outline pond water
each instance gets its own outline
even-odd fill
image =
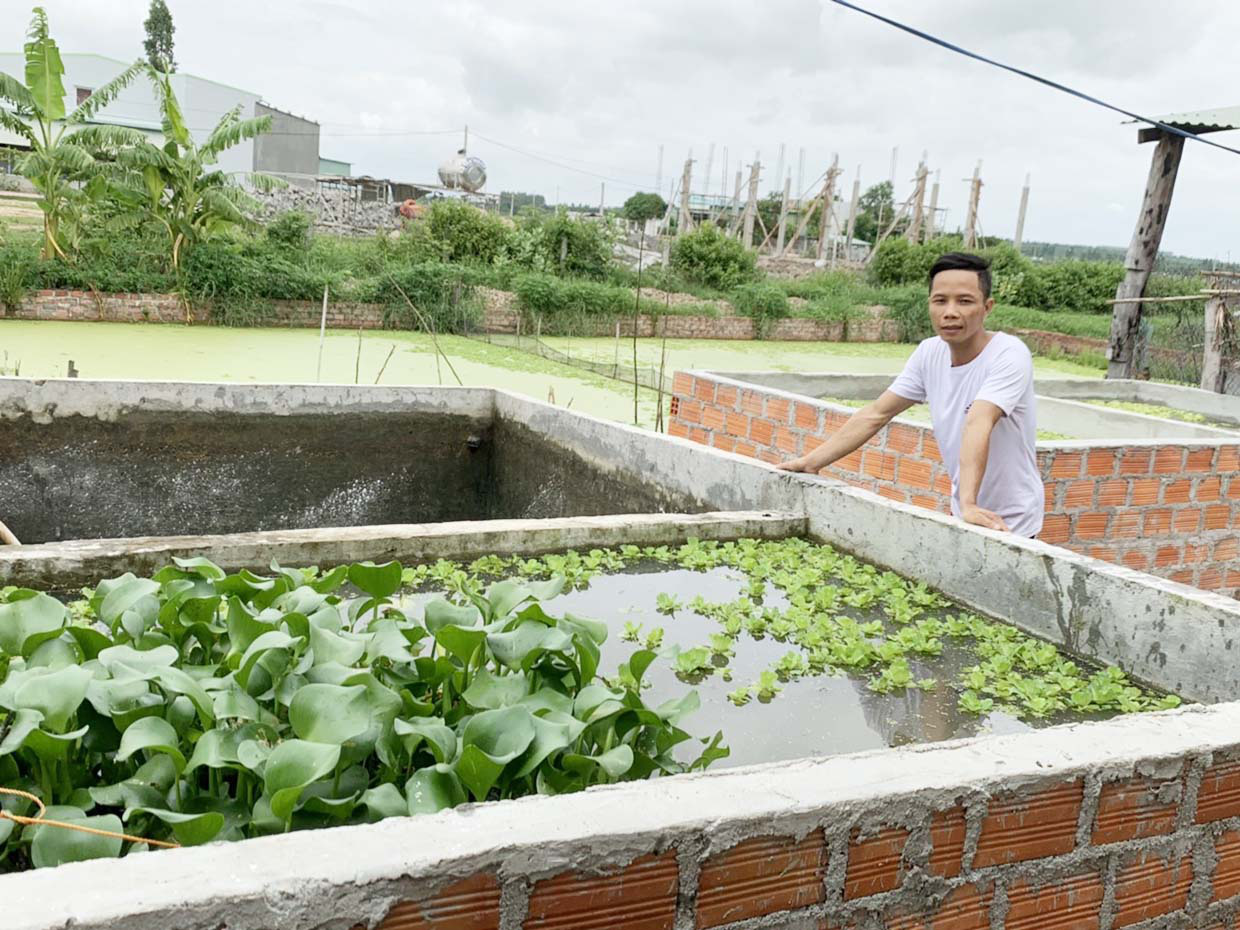
[[[803,637],[754,636],[746,629],[732,636],[731,658],[716,652],[729,604],[773,619],[797,614],[786,593],[768,579],[787,570],[779,561],[797,554],[779,548],[794,543],[817,558],[824,552],[839,561],[850,580],[831,578],[848,597],[883,580],[899,589],[900,581],[823,546],[788,541],[756,544],[765,555],[747,569],[724,564],[682,568],[675,549],[665,560],[628,559],[618,571],[585,572],[576,587],[542,604],[552,616],[570,613],[606,622],[609,632],[598,671],[611,675],[652,632],[662,630],[660,656],[647,673],[646,704],[653,706],[696,688],[702,706],[681,724],[700,738],[721,730],[732,754],[716,766],[734,766],[944,740],[981,734],[1018,732],[1056,723],[1107,718],[1118,711],[1114,706],[1039,710],[1039,688],[1076,687],[1107,674],[1088,662],[1067,656],[1011,627],[966,614],[941,599],[913,616],[894,621],[890,605],[843,606],[814,621],[829,636],[869,623],[863,639],[885,657],[861,668],[814,667]],[[702,647],[709,650],[708,673],[682,674],[675,670],[676,654]],[[949,636],[943,630],[950,619],[964,616],[985,636]],[[1018,649],[1041,653],[1042,673],[1011,667]],[[913,644],[926,631],[942,645],[939,655],[918,654],[915,646],[901,650],[892,644]],[[908,686],[885,687],[892,663],[907,662]],[[988,680],[973,697],[984,703],[967,710],[961,696],[980,683],[978,666],[985,668]],[[422,581],[409,606],[428,600],[441,585]],[[1014,685],[1016,690],[1005,700],[982,697],[986,690]],[[764,674],[779,690],[760,694],[755,685]],[[765,591],[756,597],[751,586],[757,576],[766,576]],[[755,688],[739,706],[733,699],[738,689]],[[815,583],[812,572],[791,586],[804,594],[804,582]],[[794,672],[772,675],[783,660]],[[476,575],[472,582],[482,587],[487,579]],[[1157,698],[1150,692],[1141,692],[1149,703]],[[1132,700],[1137,690],[1124,680]],[[704,545],[716,554],[725,546]]]

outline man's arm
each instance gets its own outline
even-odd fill
[[[1010,531],[1003,519],[993,512],[977,506],[977,498],[988,461],[989,444],[991,433],[995,425],[1004,414],[1002,409],[990,401],[976,400],[967,413],[962,438],[960,455],[959,496],[962,518],[965,522],[997,530]]]
[[[799,457],[780,463],[777,468],[791,471],[816,473],[857,449],[871,438],[896,416],[911,407],[916,402],[889,391],[884,391],[880,397],[866,406],[856,411],[838,432],[811,452]]]

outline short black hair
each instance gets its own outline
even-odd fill
[[[990,298],[992,284],[989,260],[975,254],[960,252],[952,252],[941,255],[930,268],[928,279],[928,284],[932,287],[935,276],[940,272],[955,270],[973,271],[977,274],[979,287],[985,300]]]

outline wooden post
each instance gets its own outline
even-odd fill
[[[964,237],[964,246],[967,250],[977,247],[976,225],[981,186],[980,171],[982,163],[979,159],[971,180],[969,202],[966,217]]]
[[[821,207],[822,211],[817,249],[817,259],[823,259],[825,252],[826,243],[830,230],[830,219],[834,196],[834,189],[835,181],[839,173],[838,164],[838,155],[835,155],[827,175],[827,180],[824,188]]]
[[[322,303],[318,357],[318,362],[316,370],[316,383],[321,381],[321,372],[325,333],[325,326],[327,313],[328,299],[328,286],[325,285],[323,294]]]
[[[791,249],[795,249],[796,244],[800,237],[805,232],[812,214],[814,200],[808,203],[801,206],[802,215],[794,232],[791,238],[787,244],[787,248]],[[831,171],[829,170],[824,184],[822,197],[825,197],[832,182]]]
[[[1023,240],[1023,232],[1025,221],[1030,188],[1030,175],[1027,173],[1024,185],[1022,189],[1015,236],[1013,242],[1015,250],[1019,253]]]
[[[861,191],[860,164],[857,169],[857,176],[854,181],[849,213],[846,230],[845,257],[846,261],[851,259],[851,246],[854,236],[856,219],[859,207],[859,200]]]
[[[760,168],[760,164],[756,159],[751,167],[748,189],[748,193],[743,221],[742,242],[746,248],[753,248],[754,221],[757,211],[757,204]]]
[[[937,229],[937,214],[941,172],[937,168],[931,191],[928,213],[925,222],[925,232],[924,239],[928,241],[935,237]]]
[[[791,183],[791,172],[785,177],[781,205],[781,210],[778,225],[777,241],[774,253],[776,256],[782,254],[784,248],[786,233],[787,218],[789,203]]]
[[[921,235],[924,212],[925,194],[928,171],[923,161],[918,166],[915,182],[915,188],[912,197],[912,216],[904,237],[911,243],[915,243],[919,241]]]
[[[680,205],[677,234],[678,238],[692,230],[692,220],[690,210],[690,191],[692,159],[686,159],[681,180]]]
[[[1159,132],[1136,227],[1125,258],[1125,276],[1116,291],[1116,300],[1142,296],[1158,252],[1183,150],[1184,137]],[[1142,342],[1142,304],[1135,301],[1115,304],[1108,350],[1107,378],[1139,378],[1148,376]]]
[[[734,194],[730,208],[732,216],[729,222],[728,231],[729,235],[733,235],[738,227],[740,220],[740,195],[742,184],[742,171],[738,169],[735,176]]]
[[[1223,357],[1223,349],[1228,328],[1227,306],[1223,297],[1217,295],[1209,298],[1205,304],[1204,317],[1204,340],[1202,373],[1200,385],[1201,389],[1217,393],[1225,393],[1227,375]]]
[[[601,218],[604,215],[605,203],[605,182],[600,182],[600,207],[599,214]]]

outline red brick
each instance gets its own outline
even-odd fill
[[[771,396],[766,399],[766,415],[779,424],[786,424],[790,422],[791,405],[789,400],[785,398]]]
[[[743,414],[732,412],[727,412],[725,419],[725,429],[732,437],[744,437],[748,436],[749,430],[749,417]]]
[[[1160,479],[1154,478],[1141,478],[1132,480],[1131,501],[1131,506],[1146,506],[1158,503],[1162,483]]]
[[[693,391],[694,378],[686,372],[678,371],[673,375],[673,384],[672,388],[673,392],[679,395],[691,395]]]
[[[842,470],[848,472],[855,474],[859,474],[861,470],[862,449],[858,449],[837,461],[836,466]]]
[[[1092,506],[1096,486],[1093,481],[1084,480],[1066,483],[1063,499],[1063,509],[1068,511],[1086,509]]]
[[[777,448],[792,455],[799,455],[801,451],[800,446],[801,435],[793,432],[785,427],[779,427],[776,431],[775,440],[775,444]]]
[[[937,907],[913,913],[897,914],[885,919],[883,925],[886,930],[957,930],[989,930],[991,925],[989,912],[991,907],[992,891],[988,888],[984,891],[973,885],[963,885],[950,892]]]
[[[1043,527],[1038,538],[1050,544],[1060,544],[1068,540],[1070,533],[1070,522],[1068,516],[1058,515],[1049,515],[1044,518]]]
[[[1143,527],[1144,536],[1150,537],[1169,534],[1171,529],[1172,511],[1168,509],[1158,509],[1145,512]]]
[[[1077,780],[1035,793],[1021,793],[993,799],[983,822],[972,866],[978,868],[1065,854],[1075,849],[1077,822],[1082,802],[1083,782]]]
[[[1214,547],[1212,557],[1215,562],[1225,562],[1235,560],[1240,558],[1240,541],[1236,537],[1232,536],[1217,543]]]
[[[713,446],[724,451],[734,451],[736,443],[734,439],[722,433],[713,433],[712,438]]]
[[[1189,502],[1191,498],[1192,484],[1191,480],[1178,480],[1168,483],[1163,489],[1162,502],[1168,504],[1181,504]]]
[[[932,490],[936,493],[946,498],[950,498],[952,493],[951,480],[949,475],[940,467],[936,471],[932,483]]]
[[[831,410],[825,410],[823,420],[823,430],[830,433],[836,432],[844,426],[850,418],[851,415]]]
[[[702,424],[705,429],[714,431],[723,429],[725,422],[725,415],[723,410],[716,406],[705,406],[702,413]]]
[[[753,457],[757,455],[757,447],[748,442],[737,441],[734,451],[742,455]]]
[[[1188,569],[1172,573],[1168,576],[1172,581],[1183,584],[1190,585],[1194,584],[1194,570]]]
[[[928,431],[924,435],[922,441],[922,453],[923,457],[936,462],[941,462],[942,458],[940,450],[932,433]]]
[[[667,431],[669,435],[687,438],[689,433],[689,426],[682,420],[678,419],[674,419],[669,422]]]
[[[568,873],[536,883],[530,897],[528,915],[523,926],[527,930],[672,930],[675,922],[678,890],[678,869],[675,851],[670,851],[659,856],[643,856],[621,871],[603,875]]]
[[[1189,472],[1209,472],[1213,467],[1215,452],[1215,448],[1202,448],[1188,452],[1184,469]]]
[[[886,448],[894,452],[907,455],[920,455],[922,436],[925,431],[921,429],[901,424],[891,424],[888,428],[886,443]]]
[[[862,473],[878,479],[894,481],[896,476],[896,470],[897,456],[888,454],[876,450],[866,449],[862,458]]]
[[[1174,831],[1177,807],[1181,789],[1180,780],[1178,776],[1168,780],[1137,779],[1104,783],[1100,793],[1091,843],[1099,845],[1164,835]]]
[[[716,386],[715,382],[700,378],[696,378],[694,386],[694,396],[705,403],[712,404],[715,402],[715,390]]]
[[[1230,508],[1226,505],[1213,505],[1205,508],[1204,515],[1204,529],[1209,530],[1222,529],[1227,528],[1230,516]]]
[[[1172,528],[1173,532],[1181,534],[1198,532],[1201,526],[1202,514],[1200,510],[1190,507],[1175,511],[1172,518]]]
[[[1100,873],[1090,871],[1041,885],[1023,880],[1015,880],[1008,888],[1008,909],[1004,923],[1004,930],[1095,930],[1100,924],[1104,890]]]
[[[1118,455],[1116,450],[1096,449],[1088,452],[1086,459],[1085,475],[1091,477],[1108,477],[1115,474]]]
[[[1115,514],[1112,520],[1110,532],[1111,536],[1118,539],[1135,538],[1140,537],[1141,515],[1135,512],[1126,511]]]
[[[859,831],[854,830],[850,842],[844,889],[845,900],[883,893],[898,888],[902,879],[902,855],[909,835],[907,829],[891,828],[864,839],[859,839]]]
[[[453,884],[429,898],[418,901],[402,901],[393,906],[378,926],[376,930],[498,930],[499,924],[500,889],[495,876],[487,874],[479,874]]]
[[[1234,500],[1240,499],[1240,477],[1233,477],[1228,480],[1225,496],[1229,499]]]
[[[823,881],[827,858],[822,830],[818,830],[799,841],[781,837],[761,837],[748,840],[706,861],[701,870],[697,897],[696,926],[701,929],[820,903],[824,896]]]
[[[1217,901],[1230,898],[1240,893],[1240,831],[1232,830],[1221,834],[1215,841],[1215,849],[1217,863],[1213,878],[1213,891],[1212,900]]]
[[[910,496],[909,502],[917,506],[927,509],[938,511],[942,505],[941,501],[937,498],[923,495],[917,495],[915,494]]]
[[[1215,467],[1216,471],[1221,474],[1234,473],[1240,470],[1240,444],[1219,447]]]
[[[1139,475],[1150,474],[1153,456],[1152,450],[1130,448],[1122,450],[1118,471],[1120,475]]]
[[[931,489],[931,475],[932,467],[930,463],[923,460],[904,458],[899,461],[898,478],[899,482],[914,488]]]
[[[671,396],[669,403],[669,417],[675,418],[679,413],[681,398],[677,396]]]
[[[1198,793],[1196,823],[1207,823],[1240,815],[1240,761],[1218,762],[1204,773]]]
[[[1115,881],[1115,902],[1117,908],[1112,925],[1115,929],[1181,910],[1186,904],[1193,876],[1191,854],[1186,854],[1177,861],[1172,859],[1165,860],[1152,854],[1143,853],[1119,869]]]
[[[1219,590],[1223,585],[1223,579],[1222,572],[1216,568],[1210,567],[1202,569],[1196,580],[1196,586],[1206,590]]]
[[[1154,564],[1156,568],[1162,568],[1174,565],[1178,565],[1182,563],[1182,548],[1174,545],[1160,547],[1156,550]]]
[[[1104,481],[1098,485],[1097,506],[1102,507],[1115,507],[1124,506],[1127,497],[1128,487],[1127,482],[1122,480]]]
[[[1218,477],[1197,478],[1193,499],[1200,503],[1208,503],[1220,499],[1221,481]]]
[[[953,878],[960,874],[962,866],[962,857],[966,833],[965,813],[961,806],[944,811],[936,812],[932,817],[930,829],[931,843],[931,851],[928,864],[930,871],[945,878]]]
[[[1083,454],[1079,452],[1057,452],[1050,468],[1050,477],[1057,478],[1079,478],[1082,472],[1083,462]]]
[[[1112,548],[1103,546],[1094,546],[1089,549],[1089,553],[1090,557],[1110,562],[1116,562],[1118,559],[1118,554],[1116,550]]]
[[[775,426],[771,420],[757,417],[753,417],[750,422],[749,438],[760,446],[765,446],[769,445],[773,442]]]
[[[1148,554],[1137,550],[1127,550],[1122,553],[1120,561],[1126,566],[1138,571],[1148,571],[1150,566],[1150,562]]]
[[[729,385],[718,385],[716,389],[716,403],[725,408],[731,410],[736,409],[738,398],[738,389]]]
[[[876,489],[877,493],[886,498],[903,503],[908,503],[908,493],[895,487],[880,484]]]
[[[700,424],[702,416],[702,405],[695,401],[683,401],[679,404],[678,417],[689,424]]]
[[[693,441],[702,444],[709,444],[709,435],[705,430],[694,427],[690,429],[689,438]]]
[[[1081,539],[1100,539],[1106,536],[1107,523],[1110,515],[1104,512],[1081,513],[1076,517],[1075,530],[1075,536]]]
[[[1152,470],[1154,474],[1180,474],[1183,470],[1183,463],[1186,450],[1182,447],[1172,447],[1160,447],[1155,452]]]
[[[818,431],[821,413],[820,408],[804,403],[796,403],[794,410],[794,423],[798,428],[814,432]]]
[[[740,402],[740,407],[741,411],[753,416],[763,416],[765,412],[765,395],[760,392],[752,390],[746,390],[741,393]]]

